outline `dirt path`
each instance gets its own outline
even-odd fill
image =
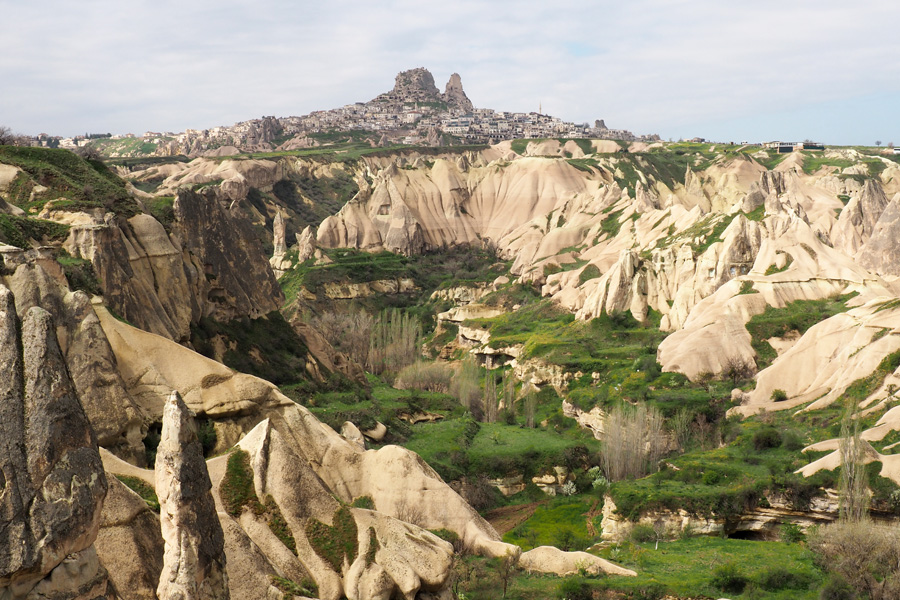
[[[520,505],[507,506],[492,510],[485,514],[484,517],[494,528],[501,536],[512,530],[532,516],[538,507],[548,501],[544,500],[542,501]]]

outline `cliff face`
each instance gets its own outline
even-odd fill
[[[93,222],[73,227],[66,245],[71,255],[90,259],[101,283],[105,301],[122,317],[142,328],[178,341],[186,341],[190,335],[190,325],[205,316],[224,322],[241,317],[256,318],[276,310],[284,299],[247,217],[229,208],[228,201],[214,190],[204,194],[184,190],[177,195],[174,205],[175,223],[170,234],[152,215],[140,214],[125,221],[108,218],[101,223]]]

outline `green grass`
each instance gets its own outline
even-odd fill
[[[701,537],[659,543],[657,550],[652,543],[642,544],[628,543],[603,550],[600,555],[638,572],[636,578],[610,578],[608,587],[625,591],[638,590],[656,582],[666,592],[684,597],[695,597],[700,593],[714,598],[721,597],[725,591],[712,585],[715,567],[729,563],[739,565],[739,571],[751,582],[742,594],[727,593],[728,598],[764,598],[776,600],[813,600],[818,598],[817,590],[825,575],[815,566],[813,553],[802,544]],[[799,588],[762,591],[762,583],[768,574],[779,569],[796,575],[795,580],[803,582]]]
[[[227,513],[233,517],[239,517],[245,506],[258,515],[265,512],[265,508],[260,502],[255,492],[253,481],[253,472],[250,462],[249,454],[236,446],[229,454],[226,469],[225,475],[219,489],[220,496]]]
[[[306,533],[310,544],[318,555],[332,567],[336,573],[340,574],[345,560],[351,565],[358,553],[357,526],[349,508],[343,506],[334,513],[332,526],[327,525],[315,519],[310,519],[306,526]]]
[[[116,474],[116,477],[120,482],[136,493],[143,499],[150,509],[157,513],[160,513],[160,504],[154,488],[149,484],[140,478],[136,477],[121,475]]]
[[[34,241],[38,243],[44,243],[50,241],[62,241],[67,237],[70,226],[54,222],[22,216],[7,214],[0,214],[0,242],[28,250],[31,246],[30,241]]]
[[[581,494],[569,497],[559,496],[544,500],[527,520],[503,536],[503,541],[528,549],[544,545],[558,546],[563,545],[570,545],[569,549],[575,551],[584,550],[594,541],[587,528],[587,514],[599,499],[596,494]],[[600,532],[600,518],[599,511],[594,523],[595,531]]]
[[[757,366],[761,370],[773,362],[777,355],[766,340],[772,337],[781,337],[792,331],[797,331],[802,335],[812,326],[835,315],[850,310],[846,302],[856,295],[856,293],[819,300],[799,300],[788,304],[782,308],[767,307],[763,313],[753,316],[746,326],[752,338],[752,345],[757,354]]]
[[[80,210],[94,208],[101,208],[112,211],[122,216],[129,217],[140,212],[136,203],[129,195],[125,182],[99,161],[87,161],[67,150],[27,147],[0,146],[0,162],[18,167],[27,173],[28,180],[21,176],[16,180],[20,190],[27,189],[28,193],[17,192],[16,199],[21,207],[30,212],[38,212],[49,199],[63,198],[67,200],[55,202],[54,207],[60,210]],[[36,184],[48,188],[32,201],[25,201]]]
[[[174,206],[174,197],[168,196],[157,196],[152,199],[145,202],[148,212],[155,218],[168,230],[171,224],[175,221]]]

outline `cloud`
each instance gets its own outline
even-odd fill
[[[266,114],[288,116],[365,100],[391,88],[396,72],[418,66],[430,68],[440,88],[452,72],[460,72],[468,95],[478,106],[534,111],[541,102],[545,111],[577,122],[603,118],[612,126],[665,135],[721,127],[724,122],[752,130],[771,116],[821,104],[834,121],[822,134],[838,136],[841,110],[851,114],[865,106],[889,131],[881,136],[900,138],[893,107],[883,103],[900,93],[900,42],[893,30],[900,17],[900,7],[891,1],[871,0],[853,5],[835,0],[780,2],[726,3],[716,0],[642,0],[554,5],[544,1],[427,3],[399,0],[383,2],[257,0],[133,1],[87,0],[77,3],[49,0],[30,3],[1,2],[5,21],[12,24],[0,39],[0,121],[18,131],[72,134],[87,131],[139,132],[148,129],[177,130],[226,124]]]

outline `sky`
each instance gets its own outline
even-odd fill
[[[538,111],[578,123],[604,119],[607,126],[670,139],[701,137],[716,141],[814,140],[830,144],[900,144],[900,3],[895,0],[758,0],[740,3],[727,0],[655,0],[551,2],[545,0],[424,2],[420,1],[190,0],[0,0],[0,125],[22,134],[136,133],[209,128],[268,115],[291,116],[368,100],[392,88],[397,72],[417,67],[428,67],[441,91],[452,72],[460,73],[466,93],[476,106],[515,111]]]

